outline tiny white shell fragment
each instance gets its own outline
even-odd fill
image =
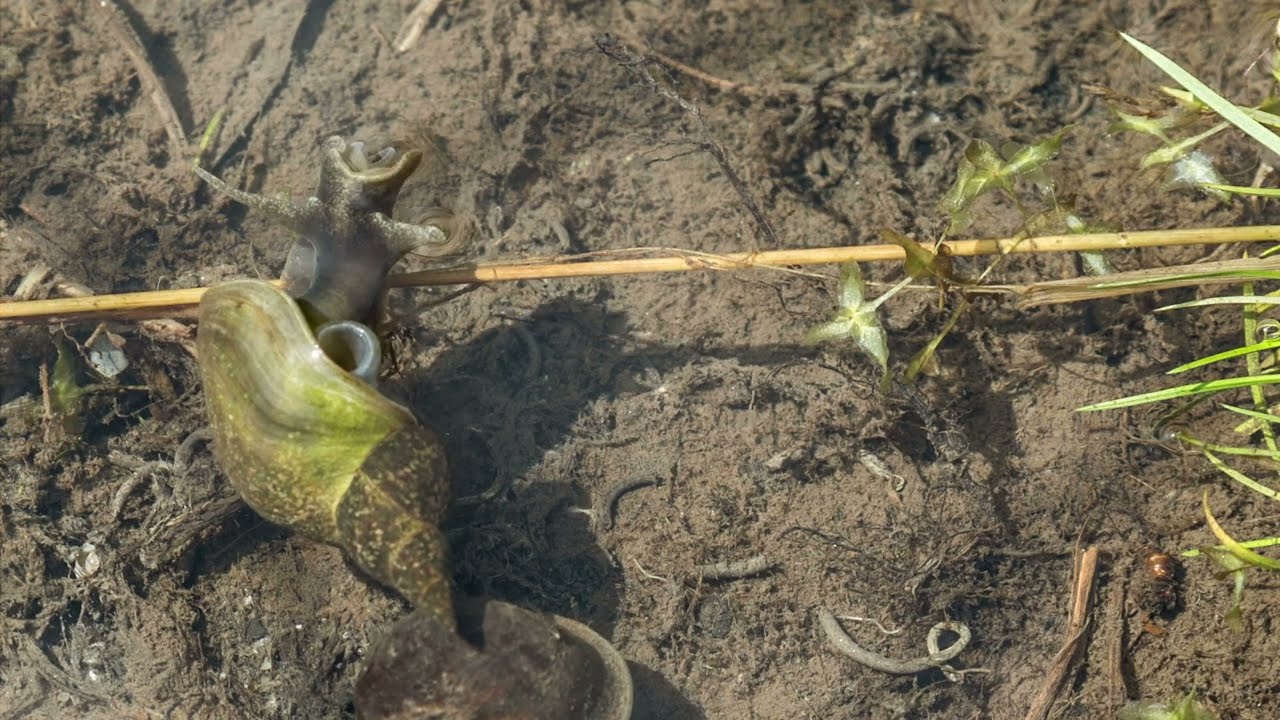
[[[857,457],[860,463],[879,478],[893,481],[893,488],[895,492],[902,492],[906,484],[906,480],[900,475],[891,471],[884,461],[866,448],[859,450]]]
[[[95,574],[101,568],[101,558],[94,543],[86,542],[75,551],[72,565],[73,573],[77,579],[87,578]]]
[[[90,363],[96,371],[105,378],[114,378],[128,368],[129,362],[123,351],[125,340],[120,336],[107,331],[95,333],[88,346],[88,355]]]

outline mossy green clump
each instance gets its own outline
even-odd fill
[[[1164,702],[1141,700],[1130,703],[1117,712],[1116,720],[1215,720],[1215,716],[1197,700],[1194,691],[1189,693],[1180,701],[1173,705]]]

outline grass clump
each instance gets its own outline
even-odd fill
[[[1280,423],[1278,399],[1270,389],[1280,383],[1280,322],[1271,317],[1280,301],[1280,291],[1257,294],[1252,280],[1280,280],[1277,271],[1243,270],[1240,275],[1249,277],[1235,294],[1196,300],[1159,308],[1159,312],[1227,305],[1241,308],[1242,345],[1192,361],[1168,371],[1175,375],[1208,368],[1219,372],[1217,376],[1156,391],[1087,406],[1082,411],[1110,410],[1160,402],[1176,403],[1156,425],[1174,428],[1173,422],[1207,401],[1217,401],[1219,409],[1242,418],[1233,428],[1234,440],[1212,442],[1186,429],[1169,432],[1169,438],[1199,450],[1208,462],[1234,482],[1273,501],[1280,501],[1280,492],[1253,476],[1263,472],[1274,482],[1280,479],[1280,447],[1275,426]],[[1159,138],[1164,146],[1143,158],[1143,167],[1164,163],[1175,164],[1174,176],[1223,197],[1247,190],[1250,195],[1259,193],[1221,183],[1207,155],[1195,147],[1205,139],[1231,126],[1238,129],[1272,152],[1280,155],[1280,137],[1267,126],[1280,126],[1271,111],[1278,105],[1274,87],[1266,102],[1254,108],[1242,107],[1228,101],[1164,55],[1126,34],[1121,37],[1179,84],[1183,90],[1166,90],[1183,108],[1160,118],[1149,118],[1143,122],[1122,115],[1119,129],[1144,133]],[[1225,618],[1229,628],[1243,629],[1242,604],[1245,572],[1253,568],[1280,572],[1280,561],[1258,553],[1255,549],[1280,544],[1280,537],[1265,537],[1241,543],[1228,533],[1214,517],[1207,489],[1202,497],[1202,509],[1208,526],[1220,544],[1184,556],[1206,555],[1219,567],[1221,576],[1234,578],[1233,603]],[[1220,117],[1213,127],[1180,140],[1172,140],[1168,132],[1181,125],[1185,113]],[[1222,401],[1231,393],[1247,391],[1246,404]],[[1271,66],[1273,78],[1280,84],[1280,51]],[[1232,360],[1244,366],[1235,372],[1222,371]],[[1232,457],[1236,463],[1247,463],[1248,472],[1223,459]]]

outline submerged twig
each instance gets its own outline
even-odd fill
[[[443,0],[421,0],[406,17],[401,26],[392,45],[394,50],[398,53],[403,53],[414,47],[428,23],[443,3]]]
[[[716,254],[663,249],[658,257],[579,261],[573,256],[504,263],[435,269],[389,276],[390,287],[432,286],[670,272],[759,269],[864,262],[902,262],[906,257],[902,247],[895,244],[866,245]],[[952,241],[943,243],[939,251],[953,256],[1088,251],[1280,240],[1280,226],[1247,226],[1215,229],[1186,229]],[[194,316],[201,296],[208,288],[186,289],[96,296],[84,298],[0,303],[0,322],[43,323],[110,319],[139,319]],[[1116,280],[1117,276],[1081,278],[1081,284]],[[1280,259],[1249,260],[1253,267],[1266,267]],[[1002,288],[1004,292],[1016,293],[1042,286]],[[638,248],[625,252],[632,254],[646,249]]]
[[[712,156],[755,221],[761,239],[766,240],[772,248],[781,244],[775,231],[749,190],[746,184],[731,163],[722,145],[714,139],[698,107],[686,100],[675,91],[658,83],[646,66],[648,57],[638,55],[616,37],[606,34],[597,38],[596,43],[599,50],[643,81],[652,91],[673,102],[693,119],[700,135],[697,145]]]
[[[127,16],[114,0],[98,0],[89,4],[99,8],[107,32],[130,59],[159,116],[170,142],[174,160],[181,159],[187,151],[187,140],[182,124],[162,81],[151,65],[142,42]]]
[[[739,579],[761,574],[776,566],[762,554],[735,561],[725,561],[707,564],[699,565],[694,568],[694,575],[702,580],[724,580]]]
[[[1026,715],[1026,720],[1044,720],[1048,715],[1054,701],[1078,652],[1081,640],[1085,634],[1088,619],[1089,603],[1098,561],[1098,548],[1090,547],[1078,556],[1078,568],[1072,589],[1068,625],[1064,642],[1047,673],[1043,684]]]

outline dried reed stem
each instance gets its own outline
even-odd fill
[[[617,259],[582,259],[601,257],[604,253],[497,264],[436,269],[391,276],[389,282],[392,287],[431,286],[650,273],[777,268],[859,262],[903,262],[903,248],[892,244],[880,244],[719,254],[663,249],[641,249],[612,253],[662,252],[660,256]],[[1090,251],[1203,244],[1280,240],[1280,226],[1248,226],[1212,229],[1188,229],[954,241],[943,244],[947,253],[953,256]],[[0,322],[27,324],[108,319],[138,319],[193,316],[205,288],[187,289],[20,302],[0,303]]]

